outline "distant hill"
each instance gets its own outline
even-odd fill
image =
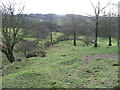
[[[40,20],[44,20],[44,21],[48,20],[48,16],[50,15],[50,16],[54,17],[55,20],[61,20],[65,17],[68,17],[72,15],[72,14],[61,15],[53,14],[34,14],[30,13],[32,14],[26,14],[27,16],[39,18]],[[87,16],[79,15],[74,15],[77,16],[87,18],[89,18]]]

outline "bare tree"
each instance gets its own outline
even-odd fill
[[[46,22],[48,29],[49,27],[49,34],[51,43],[53,43],[53,32],[57,27],[57,25],[54,20],[54,15],[52,14],[48,14],[47,19],[47,24]]]
[[[99,25],[100,13],[108,6],[110,2],[103,7],[101,9],[101,5],[100,0],[99,0],[96,6],[90,1],[92,6],[94,10],[95,17],[94,22],[95,20],[95,42],[94,47],[98,47],[97,39],[98,35],[98,29]]]
[[[30,21],[30,17],[27,24],[28,27],[27,27],[31,33],[30,32],[31,37],[37,38],[37,42],[38,42],[42,39],[47,37],[49,33],[49,28],[47,26],[46,22],[41,22],[38,17],[36,21],[36,19],[33,19],[33,16],[31,20]]]
[[[101,19],[100,20],[100,31],[99,31],[102,35],[103,36],[108,38],[108,46],[112,46],[112,39],[110,38],[118,36],[116,35],[117,31],[117,16],[116,18],[117,14],[113,11],[115,9],[111,10],[111,8],[107,13],[106,10],[103,12],[103,15]]]
[[[117,40],[119,46],[120,44],[120,2],[119,0],[118,7],[118,42]]]
[[[118,18],[113,17],[109,17],[103,16],[103,17],[100,22],[99,34],[98,35],[108,38],[108,46],[112,46],[112,36],[113,38],[116,34],[117,30],[116,31],[117,27],[116,29],[117,25],[116,20]]]
[[[2,47],[1,51],[5,54],[10,63],[14,62],[15,58],[14,57],[13,51],[14,47],[18,42],[22,40],[25,35],[25,32],[27,31],[23,30],[23,27],[25,18],[23,14],[24,8],[24,6],[20,8],[16,7],[16,3],[12,2],[7,2],[9,3],[5,4],[1,2],[2,4],[1,8],[0,9],[0,10],[2,14],[2,26],[1,30],[2,34]]]
[[[84,31],[86,31],[88,27],[87,24],[88,26],[86,18],[81,16],[82,15],[69,14],[71,15],[66,15],[66,16],[63,21],[64,24],[62,32],[68,37],[68,36],[72,36],[73,38],[73,45],[76,46],[77,44],[77,40],[78,36],[87,33]]]
[[[74,14],[70,14],[72,15],[66,15],[66,17],[64,19],[64,28],[63,32],[68,36],[68,35],[72,35],[73,37],[73,45],[76,46],[76,42],[77,34],[77,25],[78,23],[77,22]]]
[[[73,30],[74,43],[73,45],[76,46],[76,24],[78,23],[75,23],[75,17],[73,13],[72,18]]]

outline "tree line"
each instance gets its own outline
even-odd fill
[[[100,6],[100,2],[95,6],[91,3],[92,7],[93,5],[94,13],[96,15],[92,16],[88,15],[89,16],[85,16],[73,14],[66,15],[61,18],[61,20],[57,20],[52,14],[47,14],[46,16],[46,20],[40,20],[40,18],[36,17],[32,17],[25,14],[24,13],[24,6],[18,7],[17,8],[14,2],[9,2],[6,4],[2,3],[1,10],[0,8],[2,15],[2,26],[1,31],[2,41],[0,45],[2,46],[1,51],[2,52],[4,53],[9,61],[9,62],[13,63],[15,60],[14,54],[14,49],[16,45],[23,41],[25,41],[25,38],[33,37],[37,39],[36,40],[35,44],[30,44],[28,41],[27,44],[24,43],[20,46],[24,45],[27,47],[27,45],[31,45],[32,46],[31,48],[39,44],[39,41],[49,37],[49,42],[46,43],[49,44],[54,44],[55,42],[55,40],[53,38],[53,32],[59,32],[65,34],[57,39],[60,39],[57,41],[68,40],[73,40],[73,45],[76,46],[77,44],[77,40],[78,40],[80,35],[83,35],[88,37],[92,37],[94,36],[92,43],[94,43],[94,47],[98,47],[98,41],[97,39],[99,36],[108,38],[108,46],[112,46],[112,42],[111,38],[115,38],[118,39],[118,31],[117,33],[118,27],[118,20],[117,16],[118,17],[117,13],[116,13],[111,10],[108,11],[104,9],[109,5],[109,3],[105,6],[101,8]],[[27,48],[23,48],[25,49],[23,50],[27,50]],[[85,41],[86,44],[89,42]],[[118,41],[118,46],[119,44],[119,39]],[[103,13],[102,14],[102,15],[99,14]],[[60,25],[58,24],[61,23]],[[25,52],[26,55],[26,51]]]

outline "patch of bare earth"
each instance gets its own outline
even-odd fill
[[[2,76],[2,73],[0,73],[0,76]]]
[[[85,56],[80,59],[82,60],[98,60],[108,58],[118,58],[118,54],[92,54],[94,55]]]

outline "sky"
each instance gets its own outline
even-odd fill
[[[44,14],[51,13],[62,15],[75,13],[73,14],[84,14],[86,13],[93,14],[94,11],[93,10],[92,6],[90,2],[90,0],[9,0],[10,1],[13,1],[18,2],[23,4],[24,2],[25,6],[25,13],[40,13]],[[111,1],[111,3],[118,3],[119,1],[120,0],[100,0],[101,2],[101,7],[105,6],[109,1]],[[95,6],[98,0],[91,0],[92,1]],[[3,2],[4,2],[8,1],[8,0],[0,0]]]

